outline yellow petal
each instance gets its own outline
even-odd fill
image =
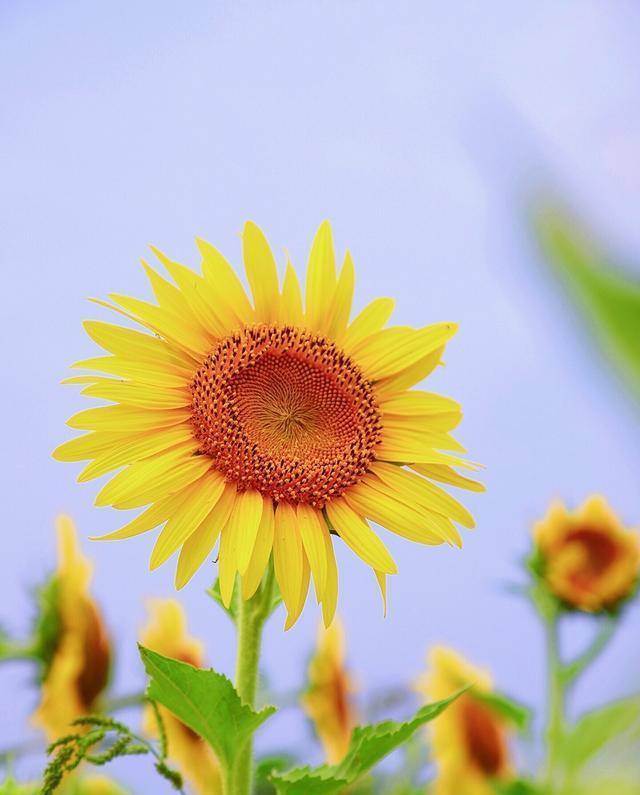
[[[243,257],[247,276],[254,300],[256,318],[261,322],[269,323],[277,320],[279,312],[279,304],[280,298],[276,263],[267,239],[257,225],[252,222],[246,222],[242,235]]]
[[[250,562],[259,528],[263,507],[263,497],[258,491],[248,490],[237,495],[232,521],[236,525],[238,538],[237,543],[237,562],[238,570],[241,575],[245,573]]]
[[[288,259],[285,274],[281,298],[280,317],[281,322],[295,326],[301,326],[303,323],[303,313],[301,291],[297,275],[290,261]]]
[[[327,569],[325,589],[322,601],[322,609],[324,626],[328,628],[331,624],[335,615],[338,591],[338,571],[335,556],[335,552],[330,534],[328,532],[324,535],[326,550]]]
[[[461,406],[456,400],[433,393],[415,390],[395,394],[381,401],[380,406],[382,413],[386,415],[413,416],[429,415],[447,413],[461,413]]]
[[[67,441],[58,446],[51,455],[54,459],[64,462],[75,462],[93,458],[114,446],[129,438],[129,434],[118,432],[100,431],[85,434]]]
[[[150,562],[150,569],[154,570],[164,563],[187,539],[205,518],[223,493],[225,485],[224,477],[219,473],[209,470],[204,476],[190,485],[185,493],[185,498],[180,506],[170,518],[157,539],[152,552]]]
[[[420,510],[406,504],[383,488],[383,484],[375,478],[369,477],[346,492],[344,498],[355,511],[396,534],[415,542],[430,545],[438,545],[447,540],[447,532],[443,532],[442,522],[446,521],[443,516],[441,520],[425,509]]]
[[[155,336],[135,330],[101,321],[88,320],[83,323],[86,332],[100,347],[115,355],[138,362],[146,362],[164,366],[168,365],[185,368],[185,360],[180,353],[170,348],[166,342]]]
[[[294,613],[298,605],[303,573],[303,561],[304,553],[301,540],[296,525],[296,516],[294,508],[289,503],[280,503],[275,513],[274,541],[273,545],[275,574],[286,607],[289,614]]]
[[[397,573],[397,566],[383,543],[371,529],[364,519],[353,510],[342,497],[327,502],[326,511],[333,527],[344,541],[362,560],[373,568],[391,574]]]
[[[331,228],[328,221],[324,221],[317,231],[312,244],[307,269],[305,319],[307,327],[315,331],[322,331],[333,303],[334,294],[336,287],[336,279],[335,256]]]
[[[192,399],[186,386],[180,389],[164,388],[158,388],[152,385],[123,381],[103,381],[85,388],[81,393],[87,396],[151,410],[180,408],[190,406]]]
[[[464,489],[477,492],[483,492],[487,489],[481,482],[465,477],[459,474],[450,466],[439,464],[413,464],[412,469],[428,478]]]
[[[375,392],[378,399],[382,401],[389,396],[410,388],[421,382],[430,375],[441,362],[442,357],[444,350],[444,345],[434,351],[428,354],[410,366],[389,377],[376,382],[375,387]]]
[[[395,327],[383,330],[363,341],[352,354],[354,358],[367,377],[373,380],[378,380],[388,377],[409,367],[446,343],[457,332],[457,325],[452,323],[439,323],[417,330],[404,327]]]
[[[114,443],[95,458],[78,476],[78,482],[85,482],[125,465],[165,451],[180,443],[187,442],[193,438],[191,430],[186,427],[178,426],[163,430],[161,433],[151,433],[147,432],[139,435],[128,435],[117,443]]]
[[[141,263],[150,282],[154,295],[159,306],[168,313],[172,314],[179,318],[186,318],[190,323],[194,323],[195,319],[186,299],[178,288],[165,279],[146,262],[142,259]]]
[[[134,508],[149,504],[165,496],[179,491],[202,476],[210,467],[210,460],[205,456],[193,456],[181,445],[166,453],[152,458],[134,463],[114,476],[98,493],[95,502],[96,506],[112,505],[120,509]]]
[[[323,598],[326,582],[327,569],[326,552],[326,547],[324,535],[328,533],[325,521],[319,513],[309,505],[299,504],[297,508],[297,526],[310,566],[313,575],[317,598],[319,602]]]
[[[372,471],[388,486],[391,491],[397,493],[398,497],[409,505],[417,504],[422,505],[435,512],[451,518],[468,528],[475,528],[475,522],[469,511],[453,497],[445,491],[419,475],[391,464],[380,462],[374,462],[371,467]]]
[[[225,336],[233,326],[233,321],[223,302],[217,301],[217,294],[207,281],[189,268],[179,263],[173,261],[152,245],[152,250],[165,267],[175,281],[188,305],[202,327],[217,337]]]
[[[273,547],[274,531],[274,510],[271,498],[264,497],[262,513],[258,533],[249,565],[242,579],[242,593],[245,600],[251,598],[256,591],[261,581]]]
[[[188,319],[183,319],[165,309],[135,298],[118,294],[111,294],[110,298],[117,304],[129,312],[138,322],[154,331],[175,346],[194,356],[199,361],[209,353],[212,347],[211,338],[204,334],[200,327],[195,325]]]
[[[146,532],[165,522],[179,506],[184,498],[184,493],[180,492],[177,494],[173,494],[157,501],[138,516],[117,530],[102,536],[94,537],[91,540],[107,541],[131,538]]]
[[[373,570],[381,593],[383,604],[383,617],[387,617],[387,588],[386,575],[382,572],[377,571]]]
[[[76,414],[67,421],[67,425],[73,429],[115,432],[129,432],[133,433],[169,427],[189,421],[190,411],[185,408],[149,411],[136,407],[120,405],[115,405],[86,409]]]
[[[205,280],[220,296],[220,300],[226,304],[229,310],[234,313],[240,325],[250,324],[254,319],[254,314],[244,289],[233,268],[223,255],[213,246],[200,238],[196,238],[196,243],[203,258],[202,267]]]
[[[187,373],[176,366],[168,363],[159,364],[127,359],[120,356],[100,356],[78,361],[71,365],[72,368],[77,369],[93,370],[136,381],[140,383],[151,384],[161,387],[184,387],[191,381],[193,370]]]
[[[376,457],[380,460],[403,463],[433,463],[437,460],[434,456],[434,450],[450,450],[458,452],[465,452],[464,448],[448,434],[436,432],[432,433],[414,433],[383,422],[382,441],[376,448]]]
[[[392,298],[377,298],[369,304],[360,312],[349,326],[341,342],[341,346],[345,352],[349,354],[364,340],[371,335],[380,331],[386,324],[390,318],[396,303]]]
[[[347,252],[338,280],[333,299],[324,328],[325,332],[329,338],[340,341],[344,335],[346,331],[351,311],[355,282],[355,271],[351,255]]]
[[[298,588],[298,600],[294,610],[288,613],[284,629],[286,631],[290,629],[297,621],[303,609],[307,597],[310,579],[310,569],[308,561],[303,551],[302,560],[302,569],[300,581]]]
[[[213,549],[222,529],[226,525],[235,502],[236,494],[236,489],[234,485],[226,484],[222,494],[209,513],[183,545],[179,556],[175,582],[176,588],[180,589],[186,585]]]
[[[237,535],[233,528],[229,533],[229,522],[222,530],[220,545],[218,570],[219,568],[219,580],[221,597],[224,605],[229,609],[233,595],[237,570]],[[232,514],[229,521],[231,522]]]

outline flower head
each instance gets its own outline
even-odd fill
[[[534,526],[534,537],[536,548],[536,569],[549,590],[568,608],[590,612],[613,610],[634,592],[640,572],[640,547],[638,533],[625,529],[604,498],[592,495],[577,511],[570,513],[560,501],[552,504],[546,516]]]
[[[354,688],[351,678],[345,666],[344,632],[340,621],[335,621],[328,629],[319,627],[317,649],[309,665],[308,673],[309,685],[302,699],[303,708],[314,724],[317,733],[325,750],[327,760],[331,765],[339,762],[347,752],[355,722],[356,714],[352,699]]]
[[[464,693],[445,710],[433,724],[432,749],[437,768],[434,795],[494,795],[493,781],[511,778],[511,769],[508,746],[508,727],[503,716],[482,696],[492,692],[491,676],[486,672],[475,668],[454,651],[443,647],[432,648],[429,658],[430,673],[419,683],[419,688],[429,700],[439,700],[450,696],[463,687],[472,684],[472,689]]]
[[[119,470],[100,491],[95,503],[122,509],[147,507],[144,512],[104,538],[123,539],[161,527],[150,559],[153,569],[179,551],[175,585],[183,587],[219,542],[220,593],[228,605],[238,572],[241,576],[244,599],[255,593],[271,553],[291,627],[303,608],[311,574],[327,625],[335,612],[338,582],[332,535],[339,538],[373,569],[383,589],[386,575],[398,569],[369,520],[417,543],[461,545],[457,524],[473,527],[471,514],[435,482],[476,490],[483,487],[458,473],[454,467],[475,468],[458,455],[464,451],[449,433],[461,419],[461,408],[454,400],[411,388],[438,367],[446,344],[457,329],[452,322],[418,328],[385,327],[394,306],[390,298],[375,299],[350,322],[355,269],[348,253],[338,274],[330,226],[324,222],[315,236],[308,263],[304,305],[296,272],[289,262],[281,285],[274,257],[261,230],[247,222],[242,237],[244,264],[253,299],[251,303],[232,267],[213,246],[198,240],[202,261],[201,275],[153,250],[173,281],[168,280],[144,263],[157,304],[115,294],[107,306],[143,327],[145,332],[97,321],[85,322],[87,333],[110,355],[77,362],[76,367],[100,372],[67,380],[85,385],[84,394],[114,404],[82,411],[69,420],[70,427],[89,432],[60,446],[53,455],[61,461],[91,460],[78,478],[83,481]]]
[[[222,792],[222,787],[218,762],[210,746],[195,732],[183,723],[164,707],[158,705],[166,731],[169,756],[199,795],[215,795]],[[148,602],[149,621],[140,633],[140,643],[156,652],[192,665],[201,668],[204,663],[203,647],[200,641],[188,634],[186,616],[181,605],[174,599],[153,599]],[[147,707],[145,713],[145,730],[152,735],[158,731],[152,708]]]
[[[78,546],[74,524],[68,516],[60,516],[57,520],[58,550],[58,566],[53,583],[53,596],[57,618],[55,635],[51,647],[51,656],[46,665],[42,683],[41,702],[34,715],[34,722],[43,728],[51,740],[69,732],[69,724],[75,719],[92,711],[108,682],[111,662],[111,647],[101,614],[89,591],[92,572],[92,565],[82,554]]]

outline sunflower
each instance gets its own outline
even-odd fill
[[[82,554],[78,546],[75,527],[71,519],[64,515],[57,518],[58,552],[58,568],[53,581],[56,618],[55,638],[52,639],[51,658],[47,661],[42,683],[41,701],[33,717],[34,723],[44,729],[51,741],[69,732],[69,725],[75,719],[92,711],[108,682],[111,663],[111,646],[99,608],[89,592],[92,570],[91,564]]]
[[[318,635],[317,649],[310,663],[308,672],[309,686],[302,699],[303,708],[312,721],[324,748],[328,763],[336,764],[343,758],[347,751],[356,719],[355,708],[352,699],[354,688],[351,678],[345,667],[344,633],[341,622],[337,620],[327,629],[320,627]]]
[[[568,608],[588,612],[611,611],[632,595],[636,588],[640,571],[640,547],[638,534],[625,528],[603,497],[595,495],[588,498],[579,509],[571,514],[560,501],[553,502],[544,518],[534,526],[534,537],[536,548],[534,567],[550,591]]]
[[[164,707],[158,705],[166,732],[169,756],[199,795],[214,795],[223,792],[218,762],[209,745],[195,732],[183,723]],[[174,599],[152,599],[148,603],[149,621],[140,633],[140,642],[145,646],[161,654],[190,664],[202,668],[204,660],[202,643],[188,634],[186,616],[181,605]],[[147,707],[144,718],[145,730],[152,735],[158,731],[152,709]]]
[[[75,414],[67,424],[88,433],[62,444],[53,455],[61,461],[91,460],[78,477],[82,482],[119,470],[99,491],[96,505],[146,510],[104,539],[127,539],[161,526],[149,562],[153,570],[179,551],[175,586],[182,588],[211,553],[220,536],[219,571],[222,599],[229,604],[238,572],[245,600],[255,593],[271,554],[291,627],[304,607],[311,574],[327,626],[335,611],[338,581],[332,534],[339,538],[374,571],[384,592],[387,575],[397,573],[396,563],[368,521],[374,522],[407,539],[424,544],[462,544],[456,524],[473,527],[471,514],[435,482],[476,490],[483,487],[456,472],[456,467],[475,468],[459,456],[465,451],[449,433],[461,420],[460,404],[445,396],[410,389],[436,369],[457,325],[444,322],[417,329],[401,326],[385,328],[394,304],[390,298],[375,299],[350,322],[355,270],[348,252],[338,275],[330,226],[325,221],[316,233],[309,257],[304,305],[296,272],[288,261],[281,287],[274,258],[266,238],[254,223],[246,223],[242,235],[243,259],[252,296],[251,303],[231,265],[213,246],[198,239],[203,271],[199,274],[152,249],[173,283],[144,263],[157,304],[114,293],[104,305],[143,327],[145,331],[87,320],[85,330],[110,355],[79,361],[74,367],[101,372],[67,379],[84,385],[83,394],[112,403]]]
[[[492,680],[487,672],[477,669],[450,648],[438,647],[431,650],[429,657],[430,673],[419,682],[419,689],[428,699],[435,700],[446,698],[470,683],[474,688],[462,695],[434,722],[432,732],[432,751],[437,770],[434,786],[434,795],[493,795],[495,781],[511,779],[512,775],[508,746],[509,730],[504,718],[483,695],[492,693]]]

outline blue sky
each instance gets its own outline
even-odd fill
[[[540,631],[526,603],[505,594],[504,584],[518,579],[531,525],[556,495],[574,504],[593,490],[606,494],[628,523],[639,524],[638,477],[640,466],[636,410],[588,347],[576,317],[549,280],[526,228],[525,206],[531,192],[550,184],[560,190],[624,260],[640,260],[640,159],[639,8],[635,2],[515,3],[247,2],[5,2],[0,6],[0,80],[5,111],[0,122],[2,165],[0,257],[4,294],[0,323],[4,372],[2,397],[4,552],[0,559],[0,619],[13,631],[26,627],[29,613],[27,590],[53,566],[53,518],[61,510],[74,515],[83,538],[114,528],[120,517],[92,506],[96,484],[76,486],[74,468],[52,462],[49,451],[68,435],[63,423],[83,402],[59,383],[68,363],[92,354],[80,320],[102,314],[84,299],[113,292],[148,294],[139,262],[152,242],[180,261],[196,266],[195,235],[206,237],[239,263],[239,230],[249,217],[264,228],[282,264],[285,248],[302,267],[315,228],[324,217],[332,219],[338,248],[352,251],[358,275],[358,306],[379,294],[397,297],[397,320],[405,325],[455,319],[462,327],[431,387],[461,399],[466,411],[460,435],[474,459],[486,463],[487,494],[468,498],[479,522],[462,550],[418,548],[388,536],[401,573],[391,584],[390,615],[383,621],[374,581],[353,557],[341,553],[341,613],[347,628],[351,663],[364,690],[413,680],[421,671],[427,646],[447,642],[493,670],[499,686],[538,707],[543,700]],[[142,682],[133,642],[144,617],[144,597],[172,594],[172,566],[148,573],[149,538],[110,545],[84,544],[96,562],[95,588],[120,647],[116,691],[130,691]],[[638,684],[640,610],[636,604],[606,656],[575,695],[580,706],[625,692]],[[318,618],[311,605],[296,628],[283,637],[278,618],[266,639],[265,671],[279,691],[299,685]],[[210,663],[230,673],[233,653],[231,627],[202,594],[213,574],[204,570],[181,595],[194,630],[206,640]],[[30,708],[26,671],[13,665],[0,671],[0,745],[9,745]],[[289,711],[274,721],[277,744],[310,749],[302,719]],[[120,769],[124,781],[141,785],[147,774],[129,763]],[[25,761],[24,771],[39,772],[42,759]]]

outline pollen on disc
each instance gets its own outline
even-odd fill
[[[362,375],[356,365],[333,343],[318,335],[297,328],[260,325],[248,328],[224,339],[202,364],[192,382],[192,422],[195,436],[200,443],[200,452],[211,457],[214,467],[241,490],[255,489],[274,499],[320,507],[362,479],[374,457],[374,450],[381,437],[380,414],[371,385]]]

